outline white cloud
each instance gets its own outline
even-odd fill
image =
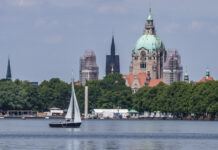
[[[164,27],[164,31],[167,33],[173,33],[177,32],[180,26],[178,26],[180,25],[175,23],[171,23],[169,24]]]
[[[45,25],[47,23],[45,19],[41,18],[40,18],[36,20],[34,24],[35,27],[37,27]]]
[[[98,8],[98,12],[104,14],[109,14],[114,13],[117,14],[115,13],[124,14],[128,11],[127,10],[125,7],[114,5],[105,5],[103,6],[102,6]]]
[[[191,26],[190,24],[190,29],[196,31],[198,31],[204,28],[206,24],[205,22],[196,21],[192,21]]]
[[[218,28],[217,24],[215,24],[211,22],[206,22],[194,21],[190,24],[189,29],[196,32],[198,32],[207,33],[208,35],[208,33],[212,35],[218,35]]]
[[[93,1],[94,3],[94,0],[47,0],[50,4],[61,7],[76,7],[84,5],[87,5],[91,3],[91,5]]]
[[[34,23],[34,27],[50,27],[48,28],[56,26],[58,23],[56,20],[47,20],[43,18],[41,18],[37,19]]]
[[[9,3],[15,6],[22,7],[29,7],[40,4],[43,2],[40,0],[10,0]]]
[[[143,27],[143,23],[141,22],[135,22],[134,24],[130,26],[130,29],[135,32],[142,31],[143,32],[144,31]]]
[[[210,28],[210,33],[213,35],[218,35],[218,26],[215,26]]]
[[[53,44],[60,43],[63,39],[64,38],[60,35],[50,35],[52,36],[48,36],[43,39],[43,42],[47,44]]]
[[[94,4],[92,3],[99,0],[4,0],[5,1],[9,4],[14,6],[21,7],[29,7],[37,5],[43,4],[43,3],[52,5],[60,7],[71,7],[86,6],[84,5],[88,6],[92,4]],[[0,0],[0,2],[3,1],[3,0]]]

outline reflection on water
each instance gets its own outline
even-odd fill
[[[98,140],[92,139],[88,140],[84,139],[82,140],[72,139],[66,141],[67,145],[58,146],[63,148],[61,149],[74,150],[105,150],[103,149],[112,150],[110,149],[117,150],[166,150],[197,150],[201,149],[208,150],[213,150],[217,149],[217,141],[213,140],[205,141],[199,141],[193,140],[187,141],[173,140],[167,141],[169,140],[107,140]]]
[[[194,150],[205,149],[203,150],[217,149],[218,145],[218,122],[202,121],[161,121],[119,120],[87,120],[83,121],[81,128],[77,128],[73,129],[69,128],[65,129],[61,128],[49,128],[48,124],[52,120],[27,120],[5,119],[0,121],[0,150],[66,150],[102,150],[106,149],[121,150]]]

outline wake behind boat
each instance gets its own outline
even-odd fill
[[[74,79],[72,74],[72,92],[70,102],[67,113],[65,117],[65,121],[63,122],[50,123],[49,125],[50,127],[63,128],[79,128],[81,124],[80,112],[75,93],[74,86]],[[72,118],[73,112],[74,109],[74,119]]]

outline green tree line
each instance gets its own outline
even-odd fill
[[[69,102],[71,94],[71,83],[67,83],[57,78],[53,78],[48,81],[44,81],[37,87],[32,86],[30,82],[26,81],[15,80],[14,82],[10,80],[0,80],[0,110],[27,110],[44,111],[48,111],[52,107],[57,107],[63,109],[67,109]],[[132,98],[131,89],[125,86],[125,82],[121,74],[115,74],[106,76],[103,80],[99,80],[89,81],[87,84],[89,88],[88,97],[89,95],[89,110],[96,108],[118,108],[116,107],[125,108],[131,108],[132,104]],[[84,86],[80,85],[79,86],[75,86],[75,90],[80,108],[81,112],[85,111],[84,110]]]
[[[168,85],[161,83],[155,87],[144,87],[140,89],[134,94],[132,94],[131,88],[125,85],[125,81],[120,74],[109,74],[102,79],[104,80],[98,80],[88,81],[87,84],[89,90],[88,94],[89,100],[89,111],[95,108],[116,108],[135,109],[141,113],[145,111],[154,112],[152,111],[168,112],[178,117],[185,117],[191,114],[194,114],[198,117],[210,114],[214,117],[218,111],[218,81],[209,81],[201,83],[173,82],[175,83]],[[66,109],[69,103],[71,92],[71,83],[67,83],[57,78],[53,78],[48,81],[44,81],[37,87],[32,86],[30,82],[17,80],[13,81],[7,80],[0,80],[0,110],[27,110],[46,111],[53,107],[58,107],[62,109]],[[80,85],[75,86],[75,90],[80,108],[80,110],[83,114],[84,108],[84,86]]]
[[[195,113],[195,117],[199,118],[201,116],[206,116],[208,113],[214,117],[218,111],[218,81],[206,81],[208,82],[197,83],[177,82],[172,83],[174,84],[168,85],[161,83],[155,87],[144,87],[138,90],[136,94],[133,95],[133,107],[140,112],[148,111],[151,112],[155,111],[166,112],[171,112],[174,116],[182,118]]]

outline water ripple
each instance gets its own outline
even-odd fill
[[[184,139],[191,140],[189,139],[200,140],[206,140],[204,139],[211,140],[218,140],[218,134],[214,134],[190,133],[148,133],[118,133],[120,134],[112,133],[74,133],[74,132],[71,134],[45,134],[41,133],[29,134],[21,134],[23,133],[15,134],[0,134],[0,139],[3,138],[26,138],[24,139],[33,138],[75,138],[94,139],[92,138],[101,139],[108,139],[106,138],[112,139],[116,138],[121,139]]]

